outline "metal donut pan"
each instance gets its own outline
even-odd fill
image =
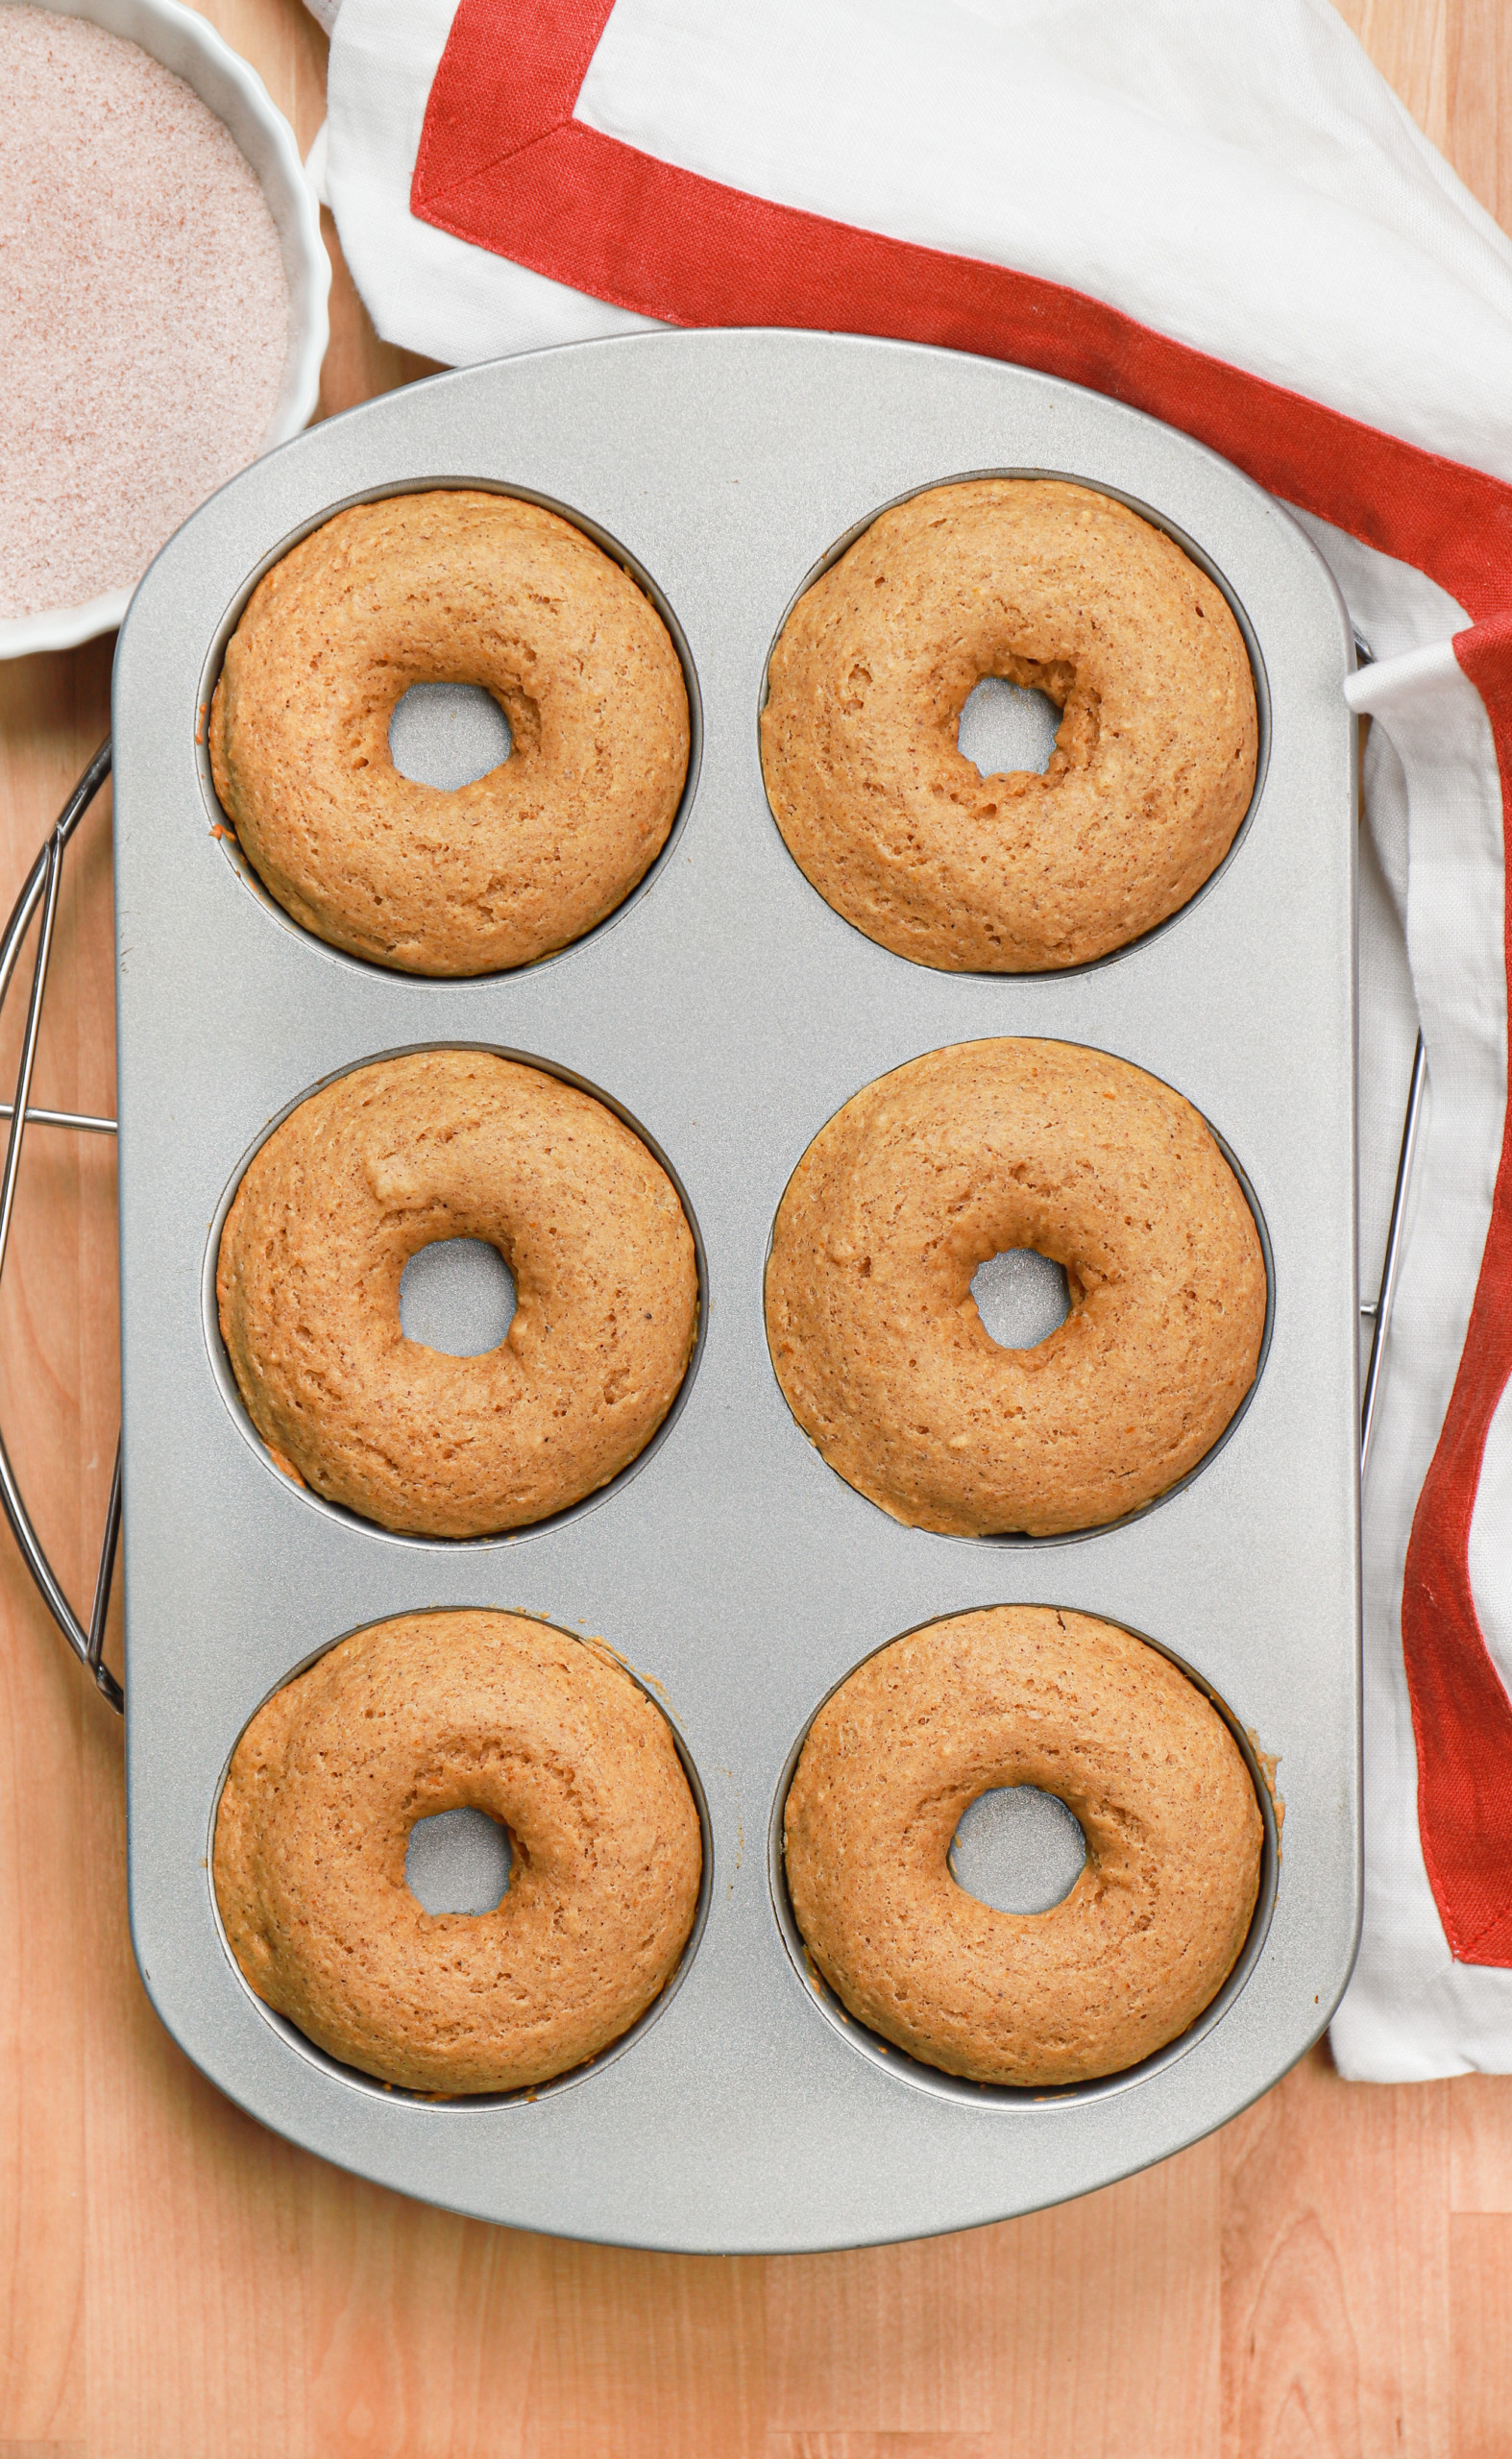
[[[323,424],[252,466],[196,513],[153,564],[121,631],[114,680],[131,1922],[140,1971],[167,2030],[211,2080],[268,2127],[369,2179],[483,2219],[586,2239],[693,2252],[803,2252],[962,2229],[1073,2197],[1160,2159],[1228,2120],[1280,2077],[1325,2027],[1353,1960],[1360,1894],[1354,1011],[1355,732],[1340,692],[1353,645],[1331,575],[1285,509],[1192,440],[1110,400],[1009,365],[905,345],[807,332],[656,333],[555,350],[442,376]],[[1163,1077],[1205,1113],[1240,1165],[1269,1242],[1273,1315],[1262,1375],[1232,1434],[1181,1490],[1121,1525],[1059,1543],[952,1540],[900,1526],[832,1473],[787,1410],[767,1353],[761,1275],[777,1201],[813,1134],[864,1083],[929,1049],[1002,1034],[1096,1044]],[[1243,614],[1269,717],[1263,779],[1237,846],[1203,893],[1146,941],[1081,972],[1024,978],[939,974],[873,945],[822,903],[788,856],[763,793],[756,729],[769,647],[792,600],[834,549],[891,500],[954,475],[1057,473],[1127,497],[1196,548]],[[458,1604],[516,1609],[608,1641],[666,1706],[706,1802],[707,1906],[676,1987],[618,2051],[535,2097],[436,2104],[384,2089],[325,2059],[251,1995],[225,1948],[207,1866],[220,1782],[247,1717],[293,1671],[345,1632],[399,1612]],[[672,1425],[632,1474],[539,1530],[476,1544],[400,1540],[322,1505],[278,1473],[232,1403],[205,1293],[207,1248],[244,1156],[299,1096],[372,1055],[462,1041],[533,1058],[605,1092],[669,1157],[699,1229],[708,1301],[696,1370]],[[1120,1621],[1178,1657],[1278,1766],[1284,1838],[1269,1835],[1261,1915],[1232,1984],[1186,2038],[1131,2074],[1066,2093],[985,2092],[883,2055],[818,1992],[786,1936],[772,1822],[795,1745],[827,1692],[879,1644],[935,1617],[1013,1600],[1062,1604]],[[696,766],[678,829],[645,887],[589,938],[527,970],[466,983],[407,979],[335,955],[273,908],[217,838],[203,723],[225,639],[260,571],[333,509],[364,496],[469,481],[552,503],[627,557],[673,618],[695,685]]]

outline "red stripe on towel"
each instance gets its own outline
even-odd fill
[[[1490,1422],[1512,1371],[1512,1115],[1504,1123],[1492,1213],[1466,1340],[1440,1439],[1417,1505],[1406,1559],[1402,1618],[1405,1658],[1419,1764],[1419,1822],[1427,1871],[1451,1952],[1463,1963],[1512,1965],[1512,1702],[1485,1647],[1471,1588],[1468,1560],[1470,1528]],[[1503,842],[1512,835],[1512,617],[1503,613],[1455,637],[1457,662],[1479,692],[1490,717],[1503,790]],[[1512,950],[1512,864],[1506,867],[1505,944]]]

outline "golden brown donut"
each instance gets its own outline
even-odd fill
[[[500,1612],[449,1612],[400,1617],[350,1636],[274,1695],[246,1727],[233,1756],[216,1816],[213,1887],[231,1948],[252,1989],[333,2057],[395,2085],[446,2094],[501,2092],[542,2082],[597,2056],[641,2016],[669,1981],[693,1927],[703,1856],[698,1816],[665,1716],[601,1650],[533,1619]],[[461,1806],[482,1811],[509,1832],[510,1882],[498,1908],[483,1914],[427,1914],[404,1884],[406,1843],[415,1822]]]
[[[916,1630],[869,1658],[824,1705],[811,1726],[784,1809],[786,1874],[794,1915],[815,1962],[852,2014],[914,2057],[950,2073],[998,2084],[1052,2086],[1122,2071],[1182,2034],[1217,1993],[1243,1946],[1257,1898],[1263,1826],[1251,1773],[1223,1717],[1165,1657],[1113,1623],[1048,1607],[1012,1606],[973,1612]],[[953,1879],[947,1858],[961,1816],[984,1791],[1022,1784],[1058,1796],[1078,1818],[1086,1840],[1086,1864],[1064,1900],[1042,1914],[1002,1912],[968,1895]]]
[[[1172,1088],[1123,1060],[1075,1044],[1005,1037],[930,1053],[866,1086],[821,1129],[793,1175],[776,1216],[765,1291],[768,1340],[775,1371],[793,1414],[834,1470],[906,1524],[962,1536],[1021,1531],[1039,1536],[1098,1526],[1136,1509],[1178,1482],[1213,1447],[1251,1386],[1256,1368],[1268,1297],[1263,1254],[1247,1200],[1201,1116]],[[1031,1350],[1001,1348],[985,1329],[969,1288],[979,1265],[996,1254],[1027,1248],[1065,1267],[1073,1306],[1063,1325]]]
[[[640,1453],[665,1417],[685,1376],[697,1325],[697,1276],[693,1237],[672,1181],[640,1138],[599,1102],[545,1073],[475,1049],[421,1051],[356,1069],[304,1102],[263,1143],[247,1168],[222,1231],[216,1275],[220,1328],[244,1404],[269,1449],[318,1494],[398,1531],[469,1538],[539,1521],[605,1484]],[[446,1355],[404,1337],[398,1303],[403,1266],[424,1245],[459,1237],[491,1241],[514,1275],[518,1306],[501,1346],[479,1356]]]
[[[291,550],[258,584],[231,639],[210,712],[209,745],[216,791],[258,877],[297,922],[337,947],[382,964],[425,975],[467,976],[524,964],[581,937],[623,901],[666,841],[683,791],[689,756],[689,710],[679,657],[657,613],[628,575],[567,521],[523,500],[481,491],[437,489],[356,506],[339,514]],[[444,681],[485,687],[506,714],[514,740],[509,757],[477,781],[450,792],[402,777],[390,757],[387,733],[396,705],[412,685]]]
[[[795,605],[773,651],[760,738],[768,792],[779,828],[803,872],[831,906],[868,937],[908,959],[941,969],[1020,972],[1078,965],[1126,944],[1183,907],[1223,859],[1249,806],[1256,768],[1257,724],[1253,676],[1244,642],[1224,595],[1167,536],[1112,499],[1064,481],[982,478],[932,489],[886,511]],[[982,776],[956,745],[961,710],[977,682],[990,675],[1043,692],[1063,713],[1049,769]]]

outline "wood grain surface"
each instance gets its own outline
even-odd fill
[[[1388,2089],[1342,2085],[1320,2050],[1224,2132],[1139,2178],[1050,2212],[951,2238],[838,2256],[735,2261],[614,2252],[460,2221],[355,2180],[269,2135],[226,2102],[174,2048],[146,2004],[126,1936],[120,1728],[68,1662],[5,1533],[0,1533],[0,2459],[1499,2459],[1512,2452],[1512,2077]],[[0,1409],[48,1543],[78,1598],[88,1579],[116,1426],[113,1153],[106,1143],[34,1131],[0,1310]],[[1353,0],[1344,12],[1413,113],[1492,213],[1512,227],[1512,15],[1503,0]],[[0,667],[0,890],[7,901],[107,721],[110,644]],[[70,866],[36,1101],[109,1109],[113,1083],[109,798],[101,798]],[[325,41],[295,0],[213,0],[206,12],[259,71],[307,149],[323,114]],[[376,340],[338,260],[323,408],[333,411],[427,370]],[[12,1073],[18,1027],[0,1031],[0,1069]]]

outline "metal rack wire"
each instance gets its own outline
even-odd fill
[[[111,747],[108,737],[81,777],[29,872],[0,941],[0,1010],[11,990],[23,945],[39,908],[40,919],[14,1100],[0,1104],[0,1118],[12,1123],[0,1181],[0,1278],[4,1274],[24,1139],[30,1126],[105,1135],[117,1132],[114,1119],[31,1107],[30,1097],[65,855],[77,828],[110,772]],[[118,1439],[91,1608],[85,1624],[72,1606],[34,1526],[0,1428],[0,1499],[28,1569],[65,1641],[111,1707],[124,1713],[123,1687],[103,1661],[104,1637],[121,1525],[122,1489],[120,1443]],[[1426,1083],[1425,1053],[1420,1034],[1413,1066],[1378,1298],[1361,1304],[1361,1317],[1374,1320],[1374,1333],[1364,1390],[1361,1431],[1361,1475],[1367,1463],[1380,1388],[1382,1362],[1398,1278],[1401,1234]]]
[[[114,1134],[115,1121],[84,1114],[31,1108],[30,1099],[65,855],[75,832],[110,771],[111,746],[108,737],[80,779],[31,868],[0,941],[0,1010],[12,987],[21,950],[39,908],[40,919],[14,1098],[0,1108],[11,1127],[0,1181],[0,1278],[6,1263],[24,1140],[29,1127]],[[0,1499],[29,1570],[66,1642],[113,1709],[124,1712],[123,1687],[103,1661],[105,1631],[121,1522],[121,1459],[118,1440],[89,1620],[86,1625],[73,1608],[36,1531],[0,1429]]]
[[[1377,1414],[1385,1347],[1396,1292],[1401,1252],[1401,1233],[1418,1133],[1427,1079],[1425,1045],[1420,1031],[1416,1044],[1378,1300],[1361,1303],[1361,1317],[1373,1321],[1373,1336],[1362,1398],[1360,1467],[1362,1481],[1366,1471]]]

